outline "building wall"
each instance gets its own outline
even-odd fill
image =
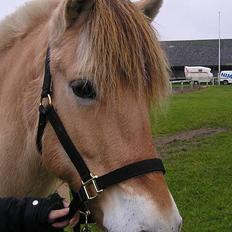
[[[179,78],[183,79],[185,77],[184,72],[184,66],[202,66],[211,68],[214,76],[218,76],[218,40],[195,40],[189,41],[191,40],[185,41],[166,41],[160,42],[167,55],[169,62],[172,67],[172,77]],[[222,39],[221,42],[221,66],[222,64],[221,70],[232,70],[232,39]]]

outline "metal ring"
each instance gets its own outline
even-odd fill
[[[46,94],[48,95],[45,97],[41,97],[40,102],[40,106],[44,106],[43,104],[44,102],[43,103],[44,99],[48,99],[48,105],[51,106],[52,106],[52,99],[50,94]]]
[[[87,216],[91,215],[91,214],[90,210],[88,210],[84,212],[80,210],[79,209],[79,213],[85,216]]]

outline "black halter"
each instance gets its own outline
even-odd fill
[[[73,201],[71,202],[70,209],[69,218],[72,218],[77,211],[81,210],[85,212],[89,212],[86,205],[87,202],[96,198],[100,194],[107,188],[111,186],[134,177],[140,176],[148,173],[155,172],[163,172],[165,175],[165,169],[163,165],[162,160],[158,159],[152,159],[140,161],[120,168],[105,175],[99,177],[91,173],[81,155],[73,143],[62,123],[52,104],[52,77],[50,69],[50,50],[48,49],[46,57],[45,68],[45,73],[44,80],[41,97],[41,101],[39,109],[40,114],[39,117],[39,121],[37,139],[36,143],[38,148],[41,153],[42,151],[42,139],[44,131],[47,121],[49,121],[53,128],[57,136],[65,151],[69,157],[79,174],[81,178],[82,182],[82,186],[78,192],[73,192]],[[46,99],[49,103],[44,104]]]

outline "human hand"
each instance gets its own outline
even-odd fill
[[[64,217],[68,215],[70,209],[69,208],[67,203],[65,201],[64,203],[64,208],[59,210],[53,210],[49,213],[48,220],[49,223],[53,223],[52,224],[53,227],[58,229],[59,228],[64,228],[69,225],[72,227],[75,227],[79,220],[79,214],[77,213],[71,220],[67,220],[60,222],[55,222],[56,220]]]

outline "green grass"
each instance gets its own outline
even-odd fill
[[[170,155],[164,162],[167,170],[166,180],[173,195],[184,221],[183,232],[232,232],[232,86],[221,87],[210,87],[203,90],[185,94],[172,96],[165,113],[159,113],[153,109],[151,116],[151,121],[154,137],[161,137],[189,130],[209,127],[214,128],[227,128],[226,132],[216,134],[213,136],[202,138],[197,138],[189,142],[179,142],[179,145],[186,143],[188,149],[174,149],[175,152]]]
[[[188,141],[188,150],[179,151],[165,161],[167,172],[166,179],[170,189],[175,199],[184,221],[183,231],[188,232],[219,232],[232,232],[232,129],[232,87],[211,87],[201,91],[171,97],[169,108],[165,115],[153,111],[151,118],[153,132],[155,136],[164,136],[182,131],[207,127],[217,128],[222,127],[227,129],[227,131],[204,139],[200,138],[196,139],[192,144]]]
[[[100,232],[100,229],[99,231],[95,225],[91,225],[93,226],[90,226],[91,230],[91,232]],[[66,229],[65,232],[72,232],[72,230],[70,229]]]
[[[204,127],[219,127],[232,128],[232,119],[231,115],[232,109],[232,86],[227,86],[225,87],[210,87],[203,90],[185,94],[176,95],[171,97],[169,103],[167,113],[159,113],[154,110],[151,114],[152,129],[154,134],[159,136],[176,133],[177,132],[192,129]]]
[[[165,161],[165,164],[168,171],[167,173],[166,180],[179,208],[184,220],[184,224],[183,231],[189,232],[206,231],[215,231],[232,232],[232,190],[231,186],[232,178],[232,132],[228,133],[222,133],[219,135],[205,139],[202,139],[200,144],[196,147],[190,145],[187,151],[181,152],[181,151],[173,157]]]

